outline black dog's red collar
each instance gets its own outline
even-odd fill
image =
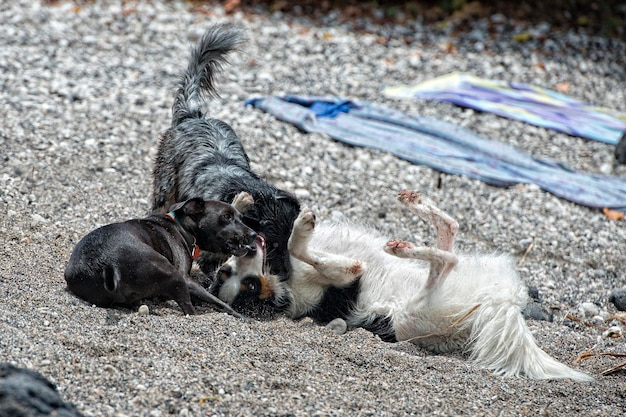
[[[193,239],[192,249],[191,250],[191,254],[193,259],[197,259],[200,255],[200,250],[197,244],[196,243],[196,239],[194,235],[189,234]],[[180,223],[177,218],[174,212],[170,212],[166,213],[166,217],[167,216],[180,225]]]

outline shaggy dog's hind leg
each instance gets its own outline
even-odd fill
[[[417,192],[408,190],[402,190],[398,195],[398,200],[410,210],[415,213],[421,218],[434,226],[437,234],[437,248],[452,253],[455,237],[459,227],[458,222],[446,213],[437,207],[430,201]]]
[[[444,280],[457,263],[457,258],[454,253],[441,250],[437,248],[427,247],[415,247],[409,242],[398,240],[394,240],[387,242],[385,249],[386,252],[401,258],[406,258],[417,259],[429,262],[430,266],[428,279],[424,289],[432,289]]]
[[[429,277],[425,286],[427,290],[433,289],[445,279],[457,264],[457,258],[453,252],[454,240],[459,227],[457,222],[449,215],[437,207],[430,201],[417,192],[403,189],[398,195],[399,201],[422,219],[429,222],[434,226],[437,236],[437,248],[415,247],[408,242],[398,241],[390,241],[385,248],[387,252],[400,257],[420,259],[430,263]]]

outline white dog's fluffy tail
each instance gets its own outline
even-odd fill
[[[589,381],[593,378],[581,372],[572,369],[556,360],[539,348],[517,306],[512,306],[508,304],[483,304],[474,313],[472,330],[469,348],[472,359],[480,366],[490,369],[503,376],[514,376],[523,375],[536,379],[571,379],[579,381]]]
[[[418,307],[413,315],[402,321],[395,331],[400,331],[400,339],[405,340],[433,330],[425,327],[423,323],[435,323],[438,318],[445,317],[458,323],[452,326],[457,330],[447,338],[443,337],[422,338],[414,340],[421,345],[439,351],[450,351],[455,345],[465,350],[477,365],[492,370],[497,374],[505,376],[525,376],[535,379],[570,379],[580,381],[588,381],[594,379],[584,373],[574,370],[552,358],[538,346],[521,313],[527,301],[528,296],[526,288],[517,277],[512,260],[506,256],[461,256],[457,267],[438,290],[431,294],[426,308]],[[436,325],[442,328],[450,326],[450,322],[440,322]],[[420,323],[414,318],[420,313],[425,316]]]

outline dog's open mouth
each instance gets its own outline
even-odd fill
[[[253,250],[248,252],[249,255],[252,256],[258,251],[261,251],[262,256],[265,257],[266,244],[265,239],[262,235],[258,234],[255,243],[254,248]]]
[[[246,243],[243,241],[232,241],[228,242],[228,252],[237,257],[244,256],[244,255],[253,256],[256,254],[257,250],[262,250],[264,255],[265,249],[265,239],[261,235],[257,235],[256,240],[252,243]]]

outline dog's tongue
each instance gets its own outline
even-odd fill
[[[265,250],[265,244],[266,246],[265,238],[261,235],[259,234],[258,233],[256,242],[260,249],[262,249],[264,252]]]

